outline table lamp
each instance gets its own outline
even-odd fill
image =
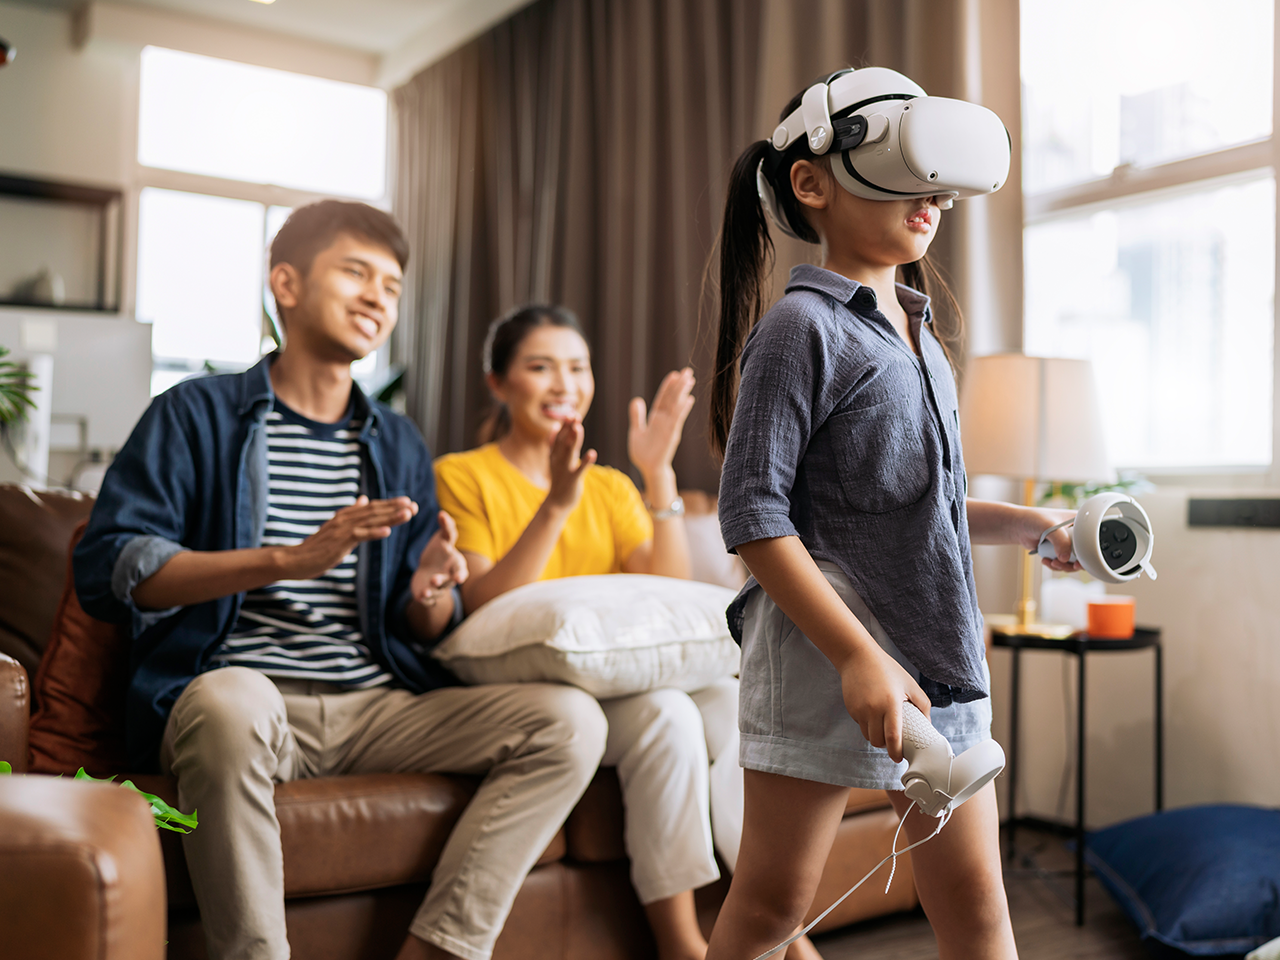
[[[1022,480],[1024,505],[1034,506],[1036,483],[1044,481],[1075,482],[1112,479],[1112,471],[1106,454],[1099,400],[1091,363],[1087,360],[1034,357],[1018,354],[997,354],[972,359],[966,373],[961,406],[961,424],[966,465],[970,475],[989,474]],[[1031,594],[1036,557],[1024,550],[1020,572],[1019,600],[1013,622],[992,621],[993,633],[1065,637],[1074,631],[1066,625],[1036,623],[1036,603]]]

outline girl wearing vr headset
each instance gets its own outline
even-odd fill
[[[930,97],[903,75],[876,67],[835,74],[789,102],[772,139],[753,143],[738,159],[731,178],[721,236],[719,325],[710,417],[712,443],[724,461],[718,510],[726,544],[740,554],[753,575],[729,611],[730,625],[742,643],[740,730],[745,796],[743,839],[732,885],[711,939],[708,960],[753,960],[793,934],[808,911],[852,787],[887,790],[912,842],[928,838],[940,822],[911,809],[900,783],[904,700],[916,705],[958,753],[990,737],[989,679],[969,543],[1013,543],[1035,550],[1041,532],[1065,514],[967,499],[955,382],[945,343],[958,335],[958,307],[926,256],[944,210],[957,198],[992,192],[1007,176],[1010,143],[996,115],[972,104]],[[944,830],[911,855],[916,887],[937,936],[940,958],[1012,958],[1016,953],[1002,880],[995,789],[990,783],[954,811]],[[822,265],[793,267],[785,295],[764,314],[773,249],[768,219],[786,233],[820,246]],[[1072,569],[1068,538],[1059,537],[1054,569]],[[937,293],[946,309],[934,314]]]

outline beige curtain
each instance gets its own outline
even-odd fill
[[[785,102],[814,77],[842,66],[872,63],[902,69],[931,92],[986,102],[1001,114],[1017,141],[1017,0],[540,0],[395,91],[397,126],[395,211],[408,232],[414,254],[393,355],[408,368],[409,409],[436,453],[469,448],[488,403],[479,354],[489,320],[515,305],[533,300],[565,303],[581,317],[593,349],[598,394],[587,423],[588,439],[606,463],[626,469],[626,404],[633,395],[651,396],[666,371],[691,362],[704,384],[709,376],[713,329],[701,297],[703,273],[719,226],[729,169],[750,141],[769,135]],[[974,343],[1008,346],[1021,325],[1020,195],[1014,179],[997,199],[959,204],[935,247],[970,317]],[[675,465],[682,485],[715,490],[718,472],[707,450],[703,408],[695,408]],[[813,257],[814,249],[780,238],[775,289],[779,294],[790,265]],[[989,27],[1012,39],[1014,54],[998,64],[984,45]]]

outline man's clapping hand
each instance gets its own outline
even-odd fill
[[[411,582],[411,592],[413,599],[433,608],[442,596],[447,596],[454,586],[459,585],[467,579],[468,571],[466,559],[456,548],[457,530],[454,520],[446,511],[440,511],[438,515],[440,527],[428,542],[421,555],[418,568]]]
[[[297,545],[285,548],[287,573],[282,579],[313,579],[334,568],[360,543],[385,538],[390,535],[391,529],[410,520],[418,511],[418,505],[407,496],[384,500],[371,500],[362,494],[353,505],[339,510],[312,535]]]

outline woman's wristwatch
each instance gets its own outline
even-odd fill
[[[685,512],[684,503],[682,497],[678,496],[665,508],[660,510],[655,509],[646,499],[644,502],[654,521],[665,520],[683,516]]]

